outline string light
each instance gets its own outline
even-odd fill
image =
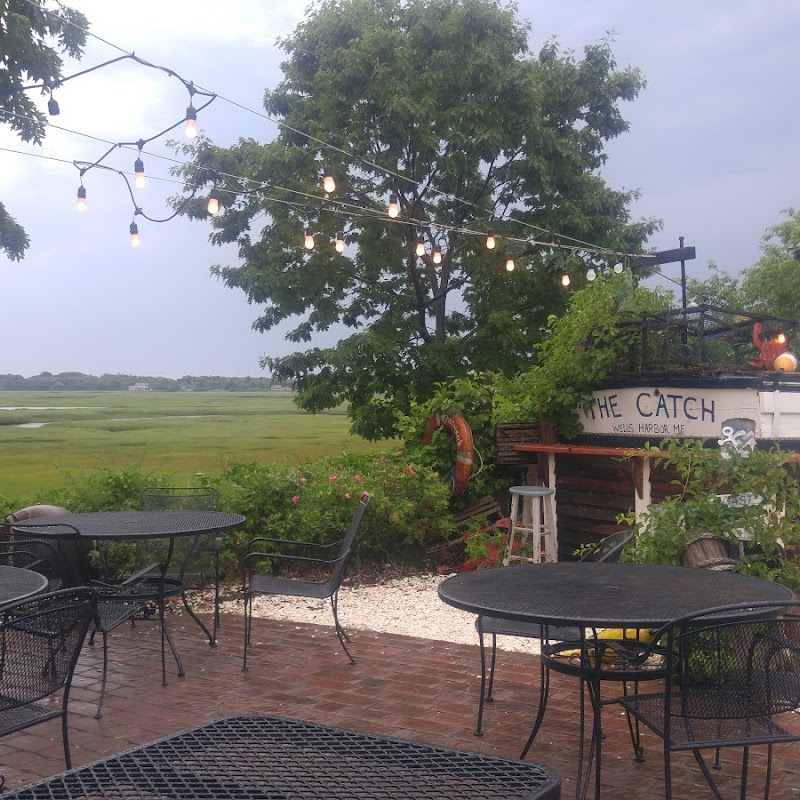
[[[508,257],[506,261],[505,268],[507,272],[513,272],[515,268],[515,263],[513,258],[512,257]]]
[[[618,262],[614,264],[613,269],[614,273],[619,274],[623,273],[624,268],[624,264],[620,261],[618,261]]]
[[[485,245],[488,250],[492,250],[496,247],[496,242],[493,228],[488,228],[487,235]]]
[[[326,165],[323,170],[322,186],[324,191],[329,194],[333,193],[336,188],[336,183],[331,168]]]
[[[144,166],[141,158],[136,158],[134,165],[134,184],[137,189],[145,189],[147,182],[144,172]]]
[[[51,116],[58,116],[60,113],[60,108],[57,100],[53,97],[51,91],[51,95],[48,101],[48,114]]]
[[[77,193],[76,204],[76,210],[80,213],[87,211],[86,191],[85,187],[82,185],[78,187]]]
[[[344,252],[345,246],[344,234],[343,231],[339,231],[336,236],[335,245],[335,250],[340,254]]]
[[[208,214],[214,216],[218,214],[220,209],[219,197],[216,189],[212,188],[209,194],[207,206],[207,210]]]
[[[391,193],[387,213],[390,218],[394,219],[398,217],[400,209],[399,204],[398,195],[394,193]]]
[[[304,247],[310,251],[314,249],[315,245],[314,237],[312,229],[308,226],[305,231],[304,242]]]
[[[597,274],[596,270],[592,267],[587,270],[586,277],[589,282],[593,282],[597,278]]]
[[[141,245],[141,240],[137,224],[133,221],[130,225],[130,242],[132,247],[137,248]]]
[[[159,70],[180,81],[188,91],[191,99],[196,93],[210,99],[195,110],[191,101],[187,111],[185,119],[186,123],[186,135],[192,137],[198,135],[196,125],[197,111],[201,110],[218,97],[216,94],[204,90],[196,89],[192,83],[187,81],[172,70],[165,67],[150,63],[140,58],[133,53],[126,52],[121,48],[113,45],[124,54],[123,55],[70,76],[63,78],[59,81],[59,85],[92,71],[103,68],[120,61],[127,60],[132,60],[143,66],[154,69]],[[41,83],[34,86],[27,86],[22,88],[27,89],[44,89],[50,91],[50,102],[48,102],[48,109],[51,115],[55,115],[59,113],[58,103],[52,96],[52,86],[45,83]],[[270,120],[290,130],[294,130],[284,122],[276,120],[269,116],[255,110],[241,106],[233,101],[223,97],[220,98],[229,103],[240,107],[252,113]],[[324,145],[326,149],[331,149],[331,145],[304,132],[295,130],[295,133],[300,133],[306,136],[308,140]],[[367,161],[365,163],[369,166],[377,169],[381,169],[388,174],[392,175],[397,179],[407,179],[403,176],[385,169],[376,164]],[[492,249],[491,240],[496,244],[496,240],[491,229],[487,232],[486,245],[487,249]],[[158,138],[181,123],[179,122],[147,140],[148,141]],[[608,249],[592,245],[589,246],[598,253],[607,254],[611,253]],[[138,179],[135,182],[140,189],[146,181],[142,168],[140,177],[137,174],[137,178],[141,177],[141,183]],[[521,222],[528,227],[553,234],[546,229],[527,223]],[[101,159],[88,165],[88,169],[96,166],[100,166],[100,162],[109,154],[107,152]],[[396,213],[392,213],[393,209],[389,208],[389,215],[394,218],[399,215],[400,210],[398,202]],[[614,267],[614,272],[622,272],[624,267],[621,262]],[[555,245],[558,247],[567,250],[576,250],[576,246]],[[127,144],[136,144],[131,142],[129,143],[116,143],[110,152],[117,147]],[[535,242],[531,240],[525,240],[532,244],[545,244],[541,242]],[[459,200],[456,196],[444,194],[444,196]],[[469,203],[467,204],[481,210],[484,210],[474,204]],[[459,232],[472,233],[471,231],[465,231],[459,228]],[[142,142],[138,143],[141,151]],[[576,238],[571,241],[580,242]],[[136,161],[141,163],[141,157]],[[587,245],[584,241],[582,244]],[[589,274],[587,271],[587,279]]]
[[[184,134],[190,139],[194,139],[198,136],[197,117],[196,109],[190,104],[186,111]]]
[[[417,240],[416,245],[415,252],[418,257],[422,257],[425,253],[425,242],[423,234],[419,234]]]
[[[437,265],[441,264],[442,258],[442,253],[441,246],[437,244],[433,247],[432,258],[433,263]]]
[[[567,287],[571,284],[571,280],[570,276],[566,268],[562,271],[561,282],[562,286]]]

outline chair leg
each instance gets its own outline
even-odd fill
[[[638,717],[633,717],[626,709],[626,719],[634,753],[634,760],[638,763],[644,762],[644,757],[643,748],[641,744],[641,735]],[[622,687],[624,696],[628,696],[628,690],[627,681],[623,681]],[[634,682],[634,694],[638,693],[638,682]]]
[[[106,689],[108,666],[108,633],[104,630],[101,631],[103,643],[103,666],[99,701],[95,717],[97,719],[102,719],[102,708]]]
[[[355,660],[347,647],[347,642],[351,641],[346,632],[340,624],[338,618],[338,592],[335,592],[331,597],[331,603],[334,619],[336,632],[342,646],[351,664],[356,664]]]
[[[496,663],[496,654],[497,650],[496,639],[496,634],[492,634],[492,646],[491,659],[489,673],[488,689],[486,697],[487,702],[493,702],[493,685]]]
[[[481,676],[479,702],[477,719],[474,734],[476,736],[482,736],[482,720],[484,707],[484,703],[486,699],[486,663],[485,644],[483,631],[479,623],[478,627],[479,645],[481,668]],[[492,660],[492,675],[494,666],[494,657]],[[493,634],[493,641],[497,638]]]
[[[65,759],[66,768],[71,770],[72,766],[69,743],[68,726],[68,699],[69,691],[67,687],[62,698],[62,735]]]
[[[242,671],[247,671],[247,652],[250,641],[250,622],[249,617],[252,613],[252,610],[248,615],[248,609],[252,604],[252,596],[251,598],[245,590],[243,602],[244,618],[244,631],[243,662]]]

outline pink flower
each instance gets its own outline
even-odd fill
[[[307,482],[307,478],[305,477],[301,477],[300,479],[300,483],[304,484]]]
[[[297,504],[299,502],[300,498],[298,495],[296,495],[292,497],[292,500],[293,504]]]
[[[415,471],[414,470],[411,466],[407,466],[404,471],[410,475],[415,475]]]
[[[260,519],[261,522],[268,522],[267,517],[263,516]]]
[[[360,474],[354,474],[354,480],[358,483],[363,485],[364,479]]]
[[[351,496],[349,492],[348,492],[344,494],[344,498],[347,500],[351,499]]]
[[[331,474],[329,477],[329,481],[332,482],[336,482],[337,480],[337,475],[335,474]]]

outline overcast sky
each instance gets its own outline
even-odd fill
[[[800,57],[800,3],[792,0],[673,0],[667,4],[637,0],[520,0],[520,16],[532,21],[531,45],[535,51],[551,36],[575,52],[614,31],[618,66],[639,66],[649,84],[637,101],[622,107],[632,129],[610,144],[606,178],[613,186],[642,191],[633,216],[660,218],[665,228],[648,243],[655,250],[676,247],[681,234],[699,257],[686,265],[689,275],[704,276],[709,261],[734,274],[756,262],[764,229],[782,220],[781,209],[800,205],[800,103],[796,100]],[[85,178],[89,210],[81,216],[73,210],[79,175],[71,163],[0,152],[0,197],[29,233],[33,243],[23,262],[10,262],[0,255],[1,339],[0,373],[37,374],[41,372],[125,373],[174,377],[190,374],[259,375],[258,357],[292,352],[279,331],[260,335],[250,328],[260,310],[209,275],[210,265],[236,263],[234,253],[207,244],[207,225],[179,220],[157,225],[138,218],[143,244],[137,251],[129,246],[130,200],[120,177],[93,169]],[[303,15],[305,3],[292,0],[140,0],[134,5],[106,0],[73,0],[70,4],[87,14],[94,34],[249,109],[260,110],[263,90],[278,83],[283,53],[275,45],[276,37],[289,34]],[[182,117],[189,97],[180,82],[127,61],[71,82],[56,92],[62,113],[50,122],[113,142],[146,139]],[[217,144],[228,145],[242,135],[271,140],[275,126],[255,114],[219,99],[200,115],[200,128]],[[1,127],[0,145],[67,161],[95,161],[110,145],[51,128],[43,147],[27,147]],[[155,144],[145,147],[144,162],[151,183],[137,199],[146,215],[162,218],[171,214],[163,200],[177,190],[168,180],[171,150]],[[79,70],[121,54],[110,45],[91,38]],[[136,153],[119,150],[106,164],[130,171]],[[679,278],[679,264],[663,267],[670,279]]]

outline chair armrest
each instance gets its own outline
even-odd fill
[[[338,563],[346,557],[350,551],[334,559],[323,559],[306,556],[261,552],[252,552],[247,554],[243,560],[243,567],[245,567],[250,561],[264,559],[302,562],[321,565],[332,566]]]
[[[263,542],[271,544],[277,544],[295,546],[300,546],[311,547],[319,549],[328,549],[335,546],[341,545],[344,539],[340,539],[335,542],[325,544],[321,543],[292,540],[270,538],[264,537],[257,537],[249,541],[248,546],[251,546],[258,542]]]

